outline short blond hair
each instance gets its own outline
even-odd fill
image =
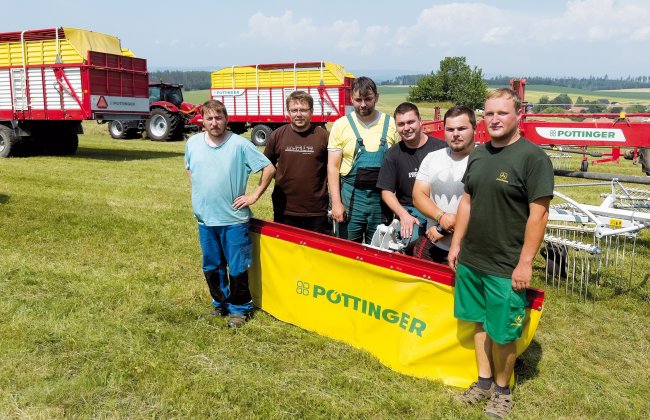
[[[489,93],[486,99],[486,103],[489,100],[506,97],[507,99],[511,99],[515,108],[515,112],[520,112],[522,105],[522,100],[516,92],[511,89],[507,88],[498,88]]]

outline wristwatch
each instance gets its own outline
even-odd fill
[[[447,231],[439,224],[437,225],[436,226],[436,231],[444,236],[445,236],[451,233]]]

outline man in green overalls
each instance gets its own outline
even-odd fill
[[[393,117],[374,109],[379,97],[375,83],[370,78],[360,77],[355,80],[352,87],[351,98],[355,111],[337,120],[334,124],[330,133],[328,147],[328,179],[332,209],[332,217],[335,223],[335,230],[338,237],[358,242],[370,243],[373,235],[378,225],[387,222],[382,212],[381,191],[376,187],[378,174],[386,152],[399,138]]]

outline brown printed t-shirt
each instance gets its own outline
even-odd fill
[[[272,195],[274,214],[279,213],[292,216],[318,216],[327,214],[328,206],[327,173],[327,147],[329,135],[326,129],[313,125],[305,132],[296,132],[287,124],[273,131],[264,152],[267,158],[276,166],[275,185]]]

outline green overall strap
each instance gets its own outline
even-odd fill
[[[353,119],[351,114],[346,114],[347,118],[352,129],[355,135],[357,140],[354,153],[353,156],[353,163],[357,158],[360,150],[363,145],[363,140]]]
[[[385,148],[387,140],[386,140],[388,128],[389,127],[390,117],[388,114],[385,114],[384,123],[382,134],[380,142],[380,146],[381,148]]]

